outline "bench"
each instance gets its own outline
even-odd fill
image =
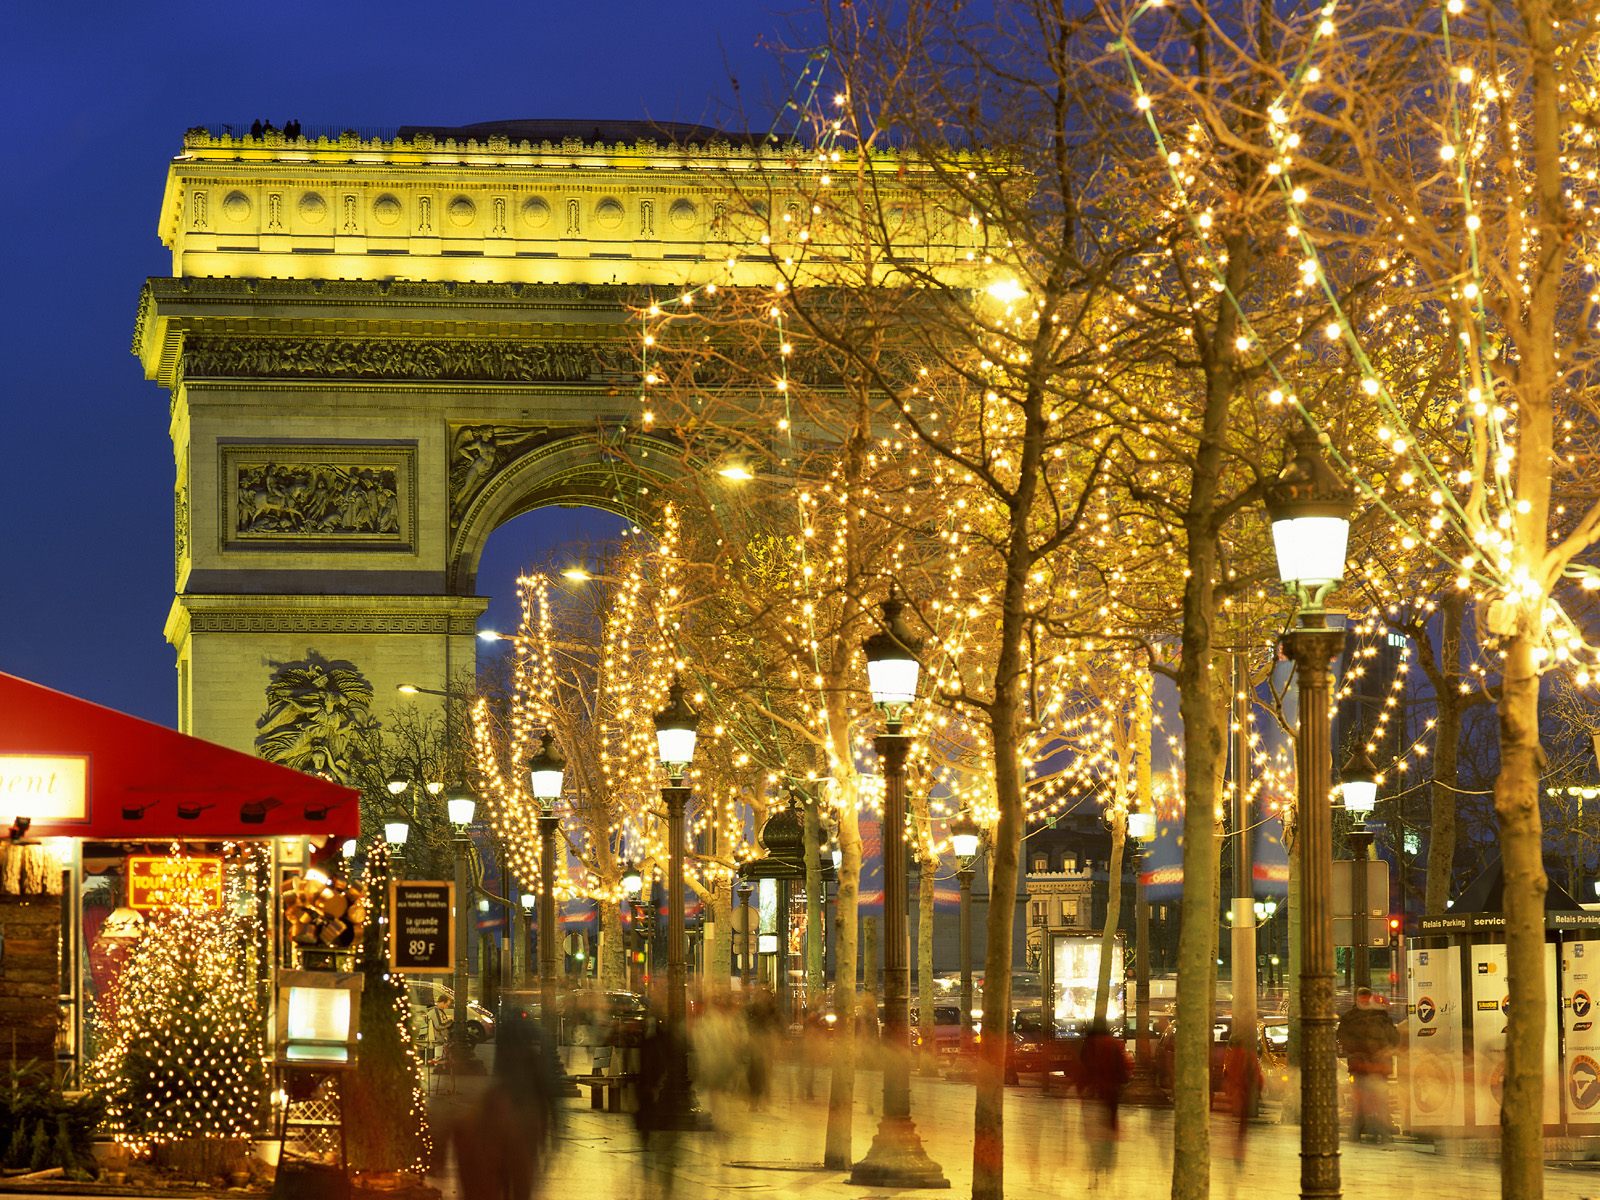
[[[639,1076],[633,1073],[609,1074],[596,1071],[573,1077],[578,1085],[590,1087],[590,1109],[620,1113],[623,1088],[638,1083]]]

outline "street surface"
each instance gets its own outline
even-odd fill
[[[798,1070],[785,1066],[774,1071],[772,1091],[764,1110],[751,1112],[742,1096],[709,1105],[717,1119],[715,1133],[681,1135],[673,1195],[686,1198],[786,1196],[867,1200],[886,1195],[970,1195],[973,1090],[970,1084],[922,1077],[913,1078],[913,1114],[926,1146],[953,1185],[950,1193],[899,1192],[850,1186],[844,1173],[820,1168],[827,1075],[817,1072],[814,1100],[802,1098]],[[1171,1111],[1125,1108],[1114,1168],[1096,1187],[1090,1182],[1088,1144],[1077,1099],[1042,1095],[1037,1086],[1006,1089],[1006,1194],[1009,1200],[1058,1200],[1069,1192],[1132,1198],[1165,1197],[1170,1189]],[[591,1111],[585,1095],[568,1102],[566,1128],[543,1194],[585,1200],[646,1200],[663,1195],[660,1186],[644,1179],[644,1159],[630,1116]],[[1498,1163],[1436,1152],[1432,1147],[1402,1141],[1389,1146],[1343,1146],[1343,1193],[1352,1200],[1442,1200],[1499,1196]],[[1222,1200],[1277,1200],[1298,1194],[1298,1128],[1271,1124],[1251,1125],[1242,1167],[1231,1160],[1234,1122],[1221,1116],[1213,1124],[1213,1197]],[[1599,1164],[1546,1169],[1547,1200],[1600,1200]],[[864,1155],[874,1132],[881,1086],[879,1074],[863,1071],[858,1078],[854,1153]],[[463,1079],[459,1095],[434,1097],[435,1139],[443,1145],[446,1123],[469,1110],[482,1080]],[[452,1171],[429,1178],[448,1200],[461,1200]]]

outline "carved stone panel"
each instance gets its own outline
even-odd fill
[[[315,445],[222,445],[220,454],[222,513],[223,549],[259,548],[412,550],[416,529],[415,443],[334,443]]]
[[[454,427],[451,433],[450,483],[452,525],[458,523],[477,494],[495,472],[548,437],[550,432],[544,427],[475,424]]]
[[[493,340],[342,339],[331,338],[189,337],[184,344],[182,364],[184,380],[208,378],[286,378],[344,380],[442,380],[575,383],[610,382],[638,376],[637,354],[623,343],[562,341],[531,343]]]

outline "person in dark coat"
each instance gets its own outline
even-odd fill
[[[1123,1042],[1112,1033],[1104,1019],[1091,1024],[1080,1049],[1080,1092],[1084,1099],[1084,1116],[1091,1147],[1092,1187],[1098,1187],[1102,1174],[1107,1174],[1114,1168],[1121,1096],[1131,1074],[1131,1066]]]
[[[1385,1007],[1369,987],[1357,988],[1354,1004],[1340,1016],[1336,1035],[1340,1053],[1346,1057],[1354,1088],[1351,1140],[1359,1142],[1369,1131],[1378,1142],[1386,1142],[1392,1137],[1387,1090],[1398,1034]]]

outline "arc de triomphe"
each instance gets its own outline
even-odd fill
[[[740,172],[772,171],[776,155],[759,153],[760,141],[693,127],[649,127],[635,123],[512,122],[458,129],[402,129],[396,138],[247,136],[193,129],[169,167],[158,232],[172,253],[172,277],[150,278],[141,297],[133,345],[147,375],[168,390],[174,459],[175,597],[165,631],[177,654],[180,729],[248,750],[261,738],[268,684],[287,667],[353,670],[369,684],[375,712],[389,706],[401,681],[443,689],[475,664],[476,568],[486,539],[499,524],[538,505],[588,503],[634,517],[655,471],[670,461],[638,427],[639,335],[633,308],[649,294],[717,279],[738,286],[769,284],[756,257],[745,263],[730,231]],[[777,181],[773,209],[786,201]]]

